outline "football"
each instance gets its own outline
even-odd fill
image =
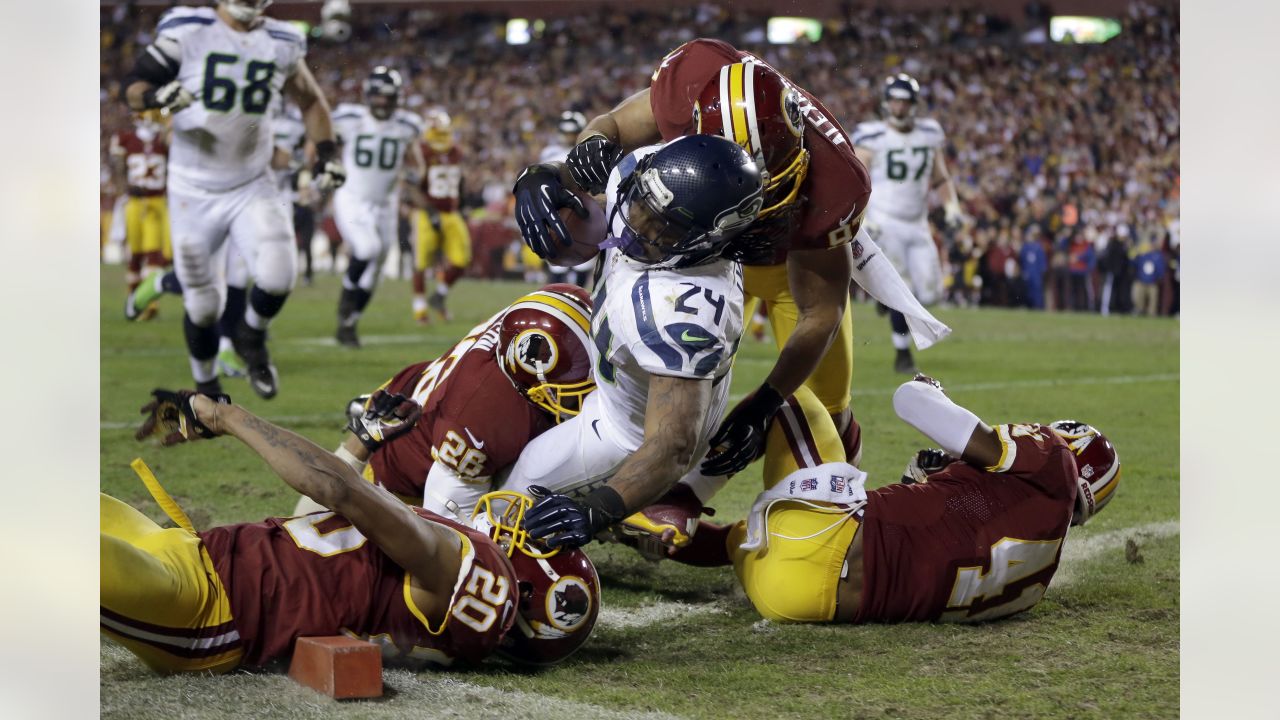
[[[572,244],[567,247],[560,244],[555,245],[558,252],[556,256],[546,258],[547,262],[558,267],[572,267],[586,262],[598,255],[600,243],[604,241],[607,233],[604,211],[600,204],[588,192],[572,190],[582,202],[588,213],[587,218],[580,218],[571,208],[561,208],[558,212],[572,239]],[[550,234],[557,236],[553,229]]]

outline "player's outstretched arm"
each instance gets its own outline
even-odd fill
[[[940,384],[931,377],[919,374],[913,379],[900,386],[893,396],[894,409],[900,418],[928,437],[948,453],[978,467],[987,468],[996,466],[1000,461],[1003,448],[997,432],[969,410],[953,402],[944,392]]]
[[[286,484],[346,518],[395,562],[411,574],[429,592],[450,592],[457,570],[459,541],[451,531],[424,520],[385,489],[364,480],[345,462],[307,439],[258,417],[239,406],[217,403],[202,394],[192,398],[192,406],[198,419],[214,433],[232,435],[255,451]],[[434,579],[440,579],[441,588],[428,587]]]
[[[847,243],[831,249],[793,251],[789,253],[786,265],[789,285],[796,303],[798,315],[796,328],[779,353],[779,358],[766,380],[783,397],[791,395],[808,379],[826,353],[839,330],[848,299],[848,290],[853,264],[850,247]]]

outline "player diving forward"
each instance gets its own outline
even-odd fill
[[[528,519],[531,531],[534,515],[567,504],[586,514],[582,542],[654,501],[692,470],[708,450],[709,440],[727,406],[732,359],[742,332],[743,296],[741,265],[722,256],[757,216],[763,201],[763,182],[755,161],[739,145],[718,136],[696,135],[641,149],[623,158],[610,174],[606,192],[608,232],[602,274],[595,289],[591,353],[597,386],[577,417],[539,436],[525,448],[504,486],[521,491],[548,488],[557,493],[537,502]],[[557,172],[561,166],[532,166],[525,173]],[[581,506],[563,493],[579,494]]]
[[[215,364],[219,335],[216,324],[222,304],[223,282],[214,261],[227,240],[246,258],[254,284],[244,316],[238,323],[233,336],[236,352],[246,361],[251,388],[266,399],[278,393],[278,375],[266,345],[267,326],[281,310],[297,278],[290,216],[268,169],[273,149],[269,111],[283,90],[298,105],[318,155],[312,182],[324,192],[342,184],[345,173],[336,159],[328,106],[305,63],[306,41],[302,33],[287,23],[260,15],[269,0],[220,0],[216,8],[174,7],[160,18],[154,42],[143,51],[126,81],[126,101],[134,110],[159,109],[172,117],[168,199],[175,267],[183,291],[184,329],[193,377],[201,391],[220,392]]]
[[[702,522],[691,544],[675,552],[673,558],[693,565],[731,565],[757,611],[767,619],[804,622],[988,621],[1030,609],[1042,598],[1056,570],[1068,527],[1085,523],[1114,497],[1121,467],[1112,444],[1093,427],[1069,419],[1052,423],[987,425],[968,410],[952,402],[933,379],[920,375],[898,388],[892,402],[899,417],[938,444],[942,450],[922,450],[913,457],[902,482],[866,492],[865,473],[838,459],[838,437],[822,431],[822,408],[805,389],[789,400],[770,428],[770,443],[787,444],[801,461],[802,468],[781,478],[765,469],[765,492],[758,496],[746,521],[725,527]]]
[[[900,73],[886,80],[881,108],[883,120],[859,123],[851,137],[858,158],[869,168],[875,192],[867,212],[866,228],[923,305],[931,305],[941,298],[942,276],[939,257],[927,220],[928,196],[933,187],[943,187],[946,223],[958,226],[964,218],[945,160],[946,139],[941,126],[934,118],[916,118],[920,87],[913,77]],[[910,338],[906,320],[899,310],[889,309],[895,355],[895,371],[910,374],[916,371],[910,348]]]
[[[334,218],[340,233],[350,249],[350,263],[344,276],[338,310],[337,341],[344,346],[360,348],[356,326],[371,298],[387,255],[397,238],[400,180],[406,165],[409,177],[416,178],[422,175],[424,162],[417,140],[422,131],[423,121],[417,114],[399,108],[403,84],[399,71],[378,65],[362,85],[366,105],[346,104],[338,106],[333,117],[335,130],[342,143],[343,161],[349,172],[348,181],[333,195]]]
[[[589,560],[579,552],[548,553],[525,540],[518,516],[531,502],[510,492],[501,496],[514,511],[501,516],[491,512],[490,496],[477,503],[474,520],[481,531],[401,502],[384,489],[363,480],[345,462],[298,435],[260,419],[240,407],[196,393],[156,391],[139,437],[158,433],[166,444],[230,434],[249,446],[294,490],[319,499],[335,511],[219,527],[199,532],[138,460],[134,466],[177,527],[164,530],[135,509],[103,493],[100,498],[101,630],[159,672],[225,672],[240,666],[261,666],[289,654],[297,637],[346,634],[379,643],[387,660],[412,665],[448,666],[456,661],[476,662],[496,650],[524,663],[548,664],[565,658],[588,638],[599,609],[598,579]],[[362,420],[366,434],[385,442],[410,429],[422,409],[405,397],[379,392]]]

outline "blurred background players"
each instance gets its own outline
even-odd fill
[[[358,321],[371,299],[383,265],[398,236],[400,184],[407,164],[410,177],[416,179],[422,175],[423,159],[417,140],[422,133],[422,120],[418,115],[400,108],[403,83],[399,71],[378,65],[363,83],[364,105],[344,104],[338,106],[333,117],[335,130],[342,144],[342,156],[349,173],[348,181],[333,195],[334,220],[350,253],[350,260],[342,282],[336,338],[340,345],[360,347],[356,328]]]
[[[918,82],[904,72],[886,79],[881,106],[882,119],[858,124],[851,136],[858,157],[869,169],[874,190],[867,213],[866,227],[921,303],[929,306],[942,298],[943,280],[940,259],[927,219],[928,199],[931,189],[942,187],[946,224],[955,228],[965,220],[945,160],[946,137],[938,121],[931,118],[917,118],[920,92]],[[895,371],[908,374],[917,372],[910,349],[909,329],[902,313],[889,308],[893,345],[896,351]]]
[[[221,311],[224,282],[214,265],[228,239],[244,256],[255,284],[233,336],[236,352],[246,361],[251,388],[266,399],[278,393],[278,375],[267,348],[267,326],[282,308],[297,277],[291,223],[268,169],[272,154],[269,112],[281,92],[287,93],[300,107],[309,138],[316,143],[317,161],[314,181],[322,191],[338,187],[345,178],[341,163],[337,162],[327,102],[305,63],[306,39],[293,25],[261,16],[265,1],[221,0],[215,8],[174,7],[160,18],[153,43],[143,50],[125,83],[127,103],[135,110],[158,109],[172,118],[168,198],[177,277],[181,284],[185,311],[184,330],[193,377],[202,392],[220,392],[215,362],[219,334],[215,324]]]
[[[588,119],[579,111],[565,111],[560,115],[557,126],[559,134],[557,141],[550,144],[540,152],[538,163],[566,162],[570,149],[575,145],[578,136],[586,126]],[[554,282],[566,282],[586,287],[595,265],[595,259],[573,266],[561,266],[548,261],[548,270]],[[539,267],[543,261],[526,245],[521,252],[525,267]]]
[[[311,186],[310,162],[314,155],[314,149],[307,145],[305,128],[301,114],[296,107],[290,104],[272,120],[272,130],[276,149],[272,167],[276,169],[281,192],[292,200],[294,233],[298,249],[304,257],[303,280],[304,285],[310,286],[314,279],[314,266],[312,243],[316,228],[316,210],[317,194]]]
[[[133,128],[112,135],[109,153],[115,178],[123,180],[127,195],[123,208],[123,228],[129,255],[126,276],[127,290],[132,293],[144,277],[168,267],[172,257],[168,211],[165,197],[168,155],[167,128],[158,111],[148,110],[136,115]],[[126,302],[125,314],[128,319],[149,319],[155,315],[156,305],[152,302],[141,308],[135,308],[132,302]]]
[[[422,149],[426,170],[421,181],[424,204],[417,214],[417,250],[413,284],[412,310],[415,320],[421,324],[428,323],[428,306],[447,321],[450,317],[445,302],[450,288],[464,273],[471,260],[471,240],[468,227],[460,212],[460,201],[463,191],[462,150],[456,143],[451,118],[443,108],[435,107],[426,112]],[[436,283],[434,291],[428,299],[426,292],[426,271],[436,269]]]

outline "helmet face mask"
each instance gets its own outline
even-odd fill
[[[512,491],[497,491],[481,496],[472,514],[472,526],[488,534],[506,553],[516,574],[518,593],[516,622],[503,638],[498,652],[513,661],[527,665],[544,666],[560,662],[574,653],[590,636],[599,612],[599,580],[593,565],[581,549],[549,551],[530,539],[523,527],[523,517],[534,502],[527,495]]]
[[[758,216],[762,202],[763,181],[756,165],[742,148],[722,138],[696,135],[679,138],[640,160],[632,172],[619,186],[608,226],[613,228],[615,216],[623,222],[621,250],[630,257],[656,268],[692,267],[722,257],[729,246]]]
[[[1120,481],[1121,464],[1112,443],[1095,428],[1087,424],[1073,420],[1060,420],[1049,424],[1049,428],[1064,440],[1075,456],[1078,471],[1077,482],[1077,495],[1071,525],[1083,525],[1110,502]]]
[[[363,84],[363,92],[366,103],[374,117],[380,120],[385,120],[391,117],[399,105],[403,83],[399,72],[384,66],[377,66]]]
[[[244,24],[250,24],[256,21],[262,14],[265,9],[272,4],[272,0],[219,0],[218,4],[223,7],[232,18]]]
[[[919,101],[919,84],[915,79],[903,72],[886,79],[881,105],[881,112],[887,124],[900,131],[907,131],[914,125]]]
[[[431,148],[437,152],[444,153],[451,149],[454,141],[451,116],[442,108],[434,106],[425,113],[426,128],[424,134],[424,139]]]
[[[526,400],[553,416],[558,423],[579,413],[584,399],[596,388],[592,377],[589,344],[591,304],[590,297],[579,287],[566,284],[551,284],[520,298],[508,308],[500,323],[499,341],[495,348],[496,358],[502,371]]]
[[[581,112],[573,111],[565,111],[561,115],[558,121],[557,128],[560,133],[575,139],[582,131],[585,127],[587,123],[586,117]]]

